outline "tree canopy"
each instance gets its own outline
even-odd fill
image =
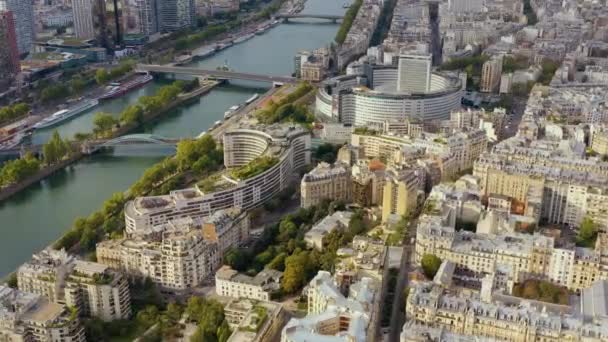
[[[442,262],[441,259],[436,256],[432,254],[424,254],[421,261],[421,267],[422,265],[423,272],[427,278],[432,279],[434,278],[440,267]]]

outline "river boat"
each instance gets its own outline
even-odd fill
[[[111,88],[108,92],[104,93],[99,99],[104,100],[116,98],[122,96],[132,90],[139,88],[153,80],[153,76],[149,74],[145,74],[137,77],[119,86],[115,86]]]
[[[259,94],[256,93],[245,102],[247,105],[251,103],[257,99],[259,98]]]
[[[60,123],[83,113],[89,109],[96,107],[99,103],[98,100],[87,100],[89,101],[84,101],[71,108],[61,110],[42,120],[37,123],[32,127],[35,129],[40,129],[50,127],[56,125]]]
[[[224,119],[227,119],[231,117],[240,107],[240,105],[235,105],[231,107],[224,113]]]

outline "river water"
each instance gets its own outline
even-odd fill
[[[126,190],[132,183],[140,177],[144,170],[162,158],[161,156],[138,156],[117,154],[97,155],[85,159],[14,196],[0,205],[0,276],[5,276],[38,251],[56,239],[70,227],[75,218],[88,215],[99,207],[112,193]],[[232,47],[206,59],[192,63],[202,68],[210,69],[227,63],[233,70],[278,75],[290,75],[294,68],[293,57],[297,51],[325,46],[331,42],[339,25],[319,21],[307,20],[285,23],[271,29],[264,34]],[[168,137],[193,137],[206,130],[216,121],[223,118],[223,113],[232,105],[241,103],[256,93],[263,93],[269,85],[244,82],[234,82],[230,85],[218,87],[192,104],[176,109],[157,122],[144,127],[142,131]],[[64,137],[70,137],[79,132],[91,131],[94,113],[100,111],[117,114],[128,105],[136,102],[140,96],[153,94],[164,82],[156,81],[123,97],[106,102],[84,114],[55,128],[37,131],[31,139],[36,144],[44,142],[55,129]],[[307,0],[306,7],[302,13],[319,14],[344,14],[343,4],[351,0]]]

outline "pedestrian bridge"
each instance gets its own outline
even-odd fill
[[[276,84],[295,83],[298,81],[296,78],[287,76],[274,76],[262,74],[248,73],[223,70],[207,70],[198,68],[163,65],[138,64],[136,67],[136,71],[143,72],[160,73],[207,77],[218,79],[237,79],[251,81],[268,82]]]

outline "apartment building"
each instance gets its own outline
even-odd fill
[[[500,84],[502,71],[502,67],[503,61],[502,57],[493,57],[493,58],[485,62],[482,67],[482,71],[480,87],[480,91],[489,93],[497,91]]]
[[[419,336],[411,335],[416,331],[426,330],[420,327],[431,327],[436,330],[444,330],[448,337],[459,337],[458,341],[470,341],[473,337],[477,341],[511,341],[516,342],[539,341],[555,342],[562,341],[575,341],[598,342],[608,340],[607,322],[605,317],[593,322],[584,321],[579,315],[569,314],[553,311],[549,308],[542,309],[535,306],[523,303],[514,303],[486,302],[473,295],[469,296],[444,289],[432,283],[421,283],[411,289],[406,303],[406,326],[417,328],[409,333],[404,326],[402,341],[421,341]]]
[[[207,278],[213,276],[214,272],[221,264],[222,255],[217,242],[206,240],[200,224],[186,221],[180,220],[158,226],[154,234],[116,240],[107,240],[98,244],[96,251],[98,261],[131,275],[150,279],[163,289],[174,291],[182,291],[198,285]]]
[[[283,329],[281,335],[281,342],[300,342],[321,340],[331,335],[338,341],[365,342],[376,336],[379,317],[378,317],[380,301],[378,289],[379,285],[369,278],[364,278],[350,286],[347,296],[340,292],[333,280],[330,273],[320,270],[308,287],[308,315],[300,319],[292,318]]]
[[[270,301],[273,292],[280,290],[280,284],[282,277],[282,272],[271,269],[264,269],[253,277],[241,273],[224,264],[215,274],[215,280],[216,294],[220,296],[236,298],[245,298],[255,300]]]
[[[363,207],[368,207],[382,204],[383,194],[383,189],[385,181],[385,165],[381,162],[377,160],[368,161],[362,160],[358,160],[352,167],[351,177],[352,183],[352,202],[358,204]]]
[[[244,124],[228,131],[223,135],[224,155],[224,165],[230,169],[243,167],[262,156],[277,160],[275,164],[262,172],[245,179],[231,179],[229,172],[212,185],[212,191],[206,191],[198,187],[172,191],[169,195],[140,197],[125,204],[125,223],[127,232],[148,228],[174,219],[187,217],[196,218],[208,216],[217,211],[227,209],[249,210],[264,204],[289,186],[294,172],[302,169],[311,163],[311,134],[302,128],[285,124],[263,125],[252,125]]]
[[[77,312],[71,312],[65,305],[54,303],[39,295],[25,292],[0,285],[0,338],[4,341],[45,342],[52,341],[75,342],[86,342],[84,329],[78,318]]]
[[[341,211],[335,211],[332,215],[328,215],[310,229],[305,235],[304,240],[308,247],[316,249],[320,251],[324,249],[326,241],[325,242],[325,237],[335,230],[343,230],[347,229],[353,214],[351,212]]]
[[[4,11],[0,9],[0,92],[2,92],[9,88],[14,82],[15,77],[20,71],[20,67],[19,52],[17,46],[16,26],[12,11]]]
[[[20,266],[17,272],[18,288],[22,291],[42,296],[53,302],[66,305],[75,308],[80,315],[97,317],[105,321],[110,321],[120,319],[128,319],[131,315],[131,303],[129,289],[127,280],[119,273],[102,264],[79,260],[63,251],[58,251],[50,249],[46,249],[33,256],[32,260]]]
[[[342,163],[337,163],[333,165],[323,162],[321,162],[312,170],[304,175],[301,181],[300,189],[301,197],[301,207],[306,208],[319,204],[323,200],[339,200],[347,203],[351,201],[351,193],[352,189],[351,182],[351,170],[349,166]]]
[[[399,217],[413,213],[416,209],[421,201],[424,197],[423,191],[425,182],[424,177],[424,173],[418,169],[389,169],[386,173],[386,179],[383,190],[382,213],[382,221],[387,223],[393,215]]]

